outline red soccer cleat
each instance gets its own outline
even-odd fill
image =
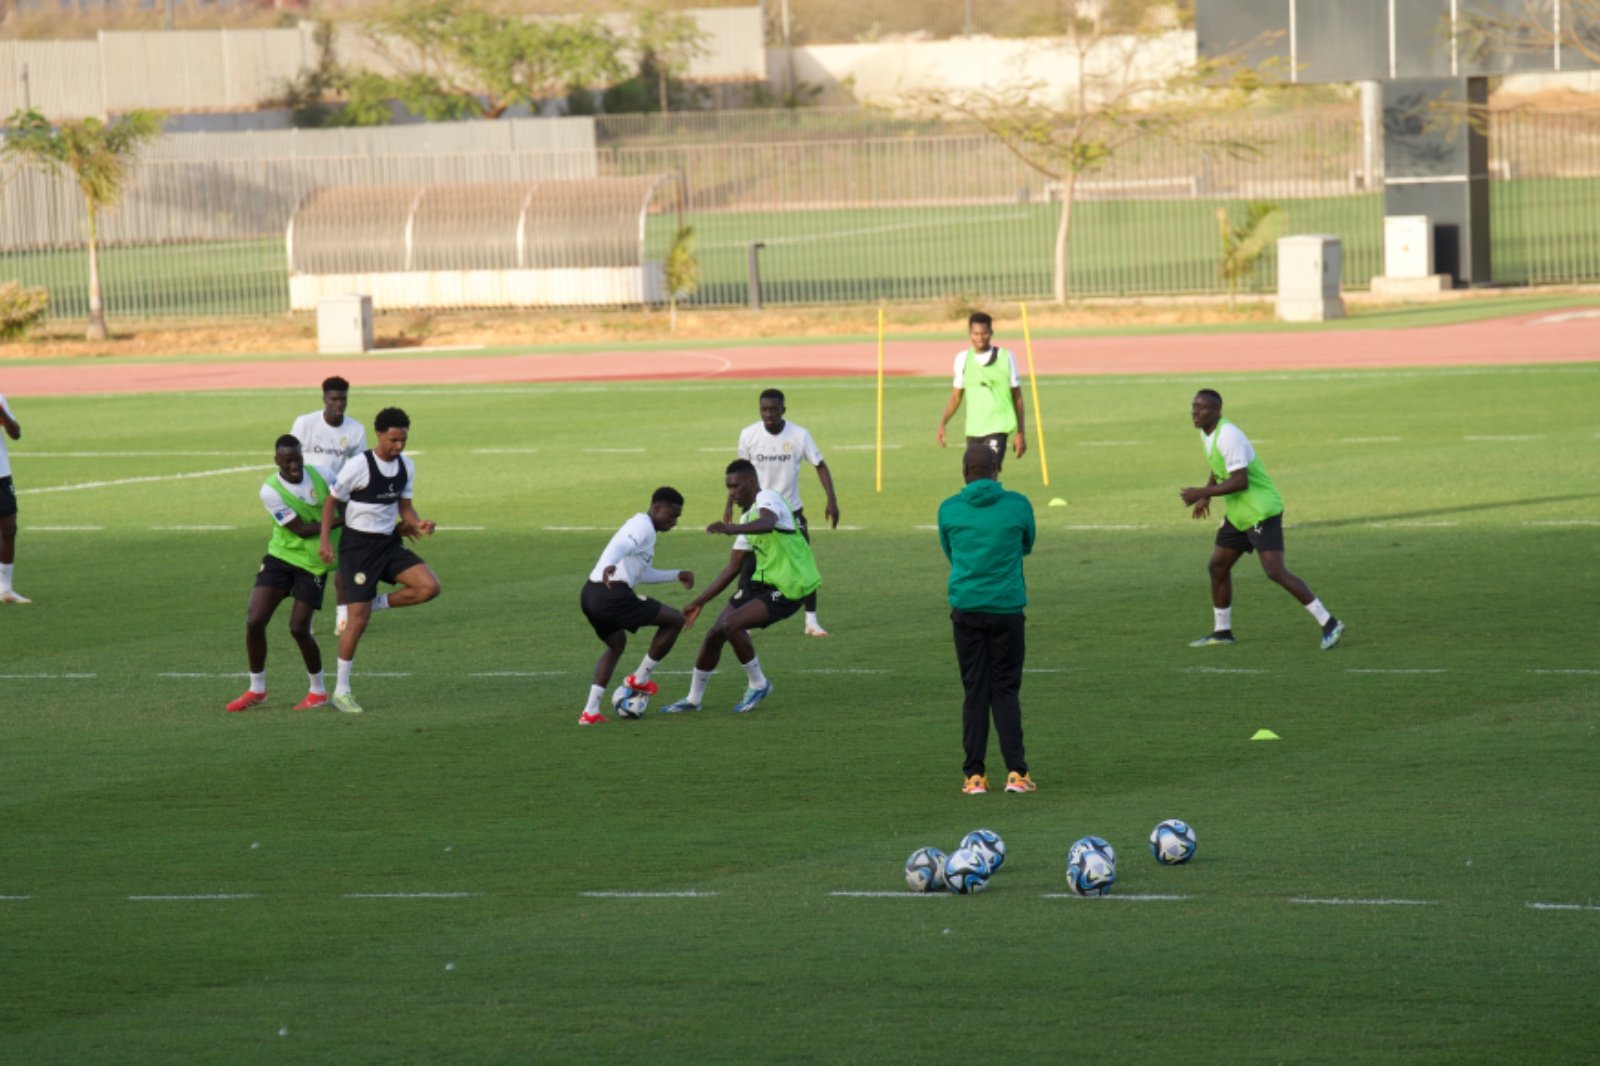
[[[230,712],[242,712],[264,702],[266,698],[266,692],[257,693],[250,690],[246,692],[226,705],[226,710]]]
[[[296,711],[305,711],[328,705],[329,697],[326,693],[308,693],[304,699],[292,708]]]
[[[624,685],[642,695],[653,697],[659,693],[659,685],[653,681],[637,682],[633,676],[625,677]]]
[[[583,725],[603,724],[609,721],[607,717],[598,713],[590,713],[586,711],[581,714],[578,724]]]

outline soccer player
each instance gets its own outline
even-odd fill
[[[342,376],[331,376],[322,382],[323,410],[307,413],[295,419],[290,431],[301,443],[303,451],[312,465],[337,472],[350,459],[362,453],[367,447],[365,428],[347,415],[349,384]],[[336,635],[342,634],[347,624],[348,601],[342,581],[337,570],[333,573],[336,601]]]
[[[332,473],[320,467],[305,465],[301,443],[292,434],[278,437],[274,448],[277,473],[268,477],[259,490],[259,499],[275,523],[247,605],[246,646],[249,669],[249,689],[225,706],[229,712],[241,712],[266,701],[265,670],[268,646],[266,628],[281,602],[290,595],[294,599],[288,630],[300,649],[309,678],[309,693],[293,710],[303,711],[324,705],[328,700],[324,682],[321,654],[311,630],[312,615],[322,606],[327,572],[332,568],[319,558],[313,538],[320,537],[323,503],[329,498]],[[341,530],[335,527],[332,540],[338,542]]]
[[[14,564],[18,508],[8,453],[4,438],[0,436],[0,604],[28,604],[33,602],[15,591],[12,584]],[[4,397],[0,395],[0,427],[13,441],[21,438],[21,427],[9,408]]]
[[[660,690],[650,675],[670,651],[687,622],[682,612],[634,592],[636,584],[678,581],[687,589],[693,589],[694,574],[686,570],[658,570],[652,566],[657,534],[674,529],[685,505],[682,495],[670,486],[656,489],[648,512],[634,515],[612,537],[589,576],[580,596],[581,610],[606,648],[596,663],[586,706],[579,720],[580,726],[608,722],[600,709],[607,685],[627,643],[624,631],[630,633],[647,624],[658,629],[638,669],[624,680],[624,686],[636,693],[653,696]]]
[[[963,460],[964,489],[941,503],[938,512],[938,539],[950,566],[948,593],[955,651],[963,686],[964,794],[985,794],[989,788],[985,768],[991,714],[1008,772],[1006,793],[1034,792],[1024,750],[1020,690],[1025,659],[1025,608],[1027,601],[1022,558],[1031,553],[1037,533],[1033,509],[1026,496],[1004,489],[998,481],[998,457],[985,441],[969,444]]]
[[[344,529],[337,556],[339,570],[347,577],[350,598],[348,626],[340,636],[336,686],[331,704],[343,713],[361,713],[363,709],[352,695],[350,679],[357,646],[374,610],[406,607],[425,603],[440,595],[440,582],[424,560],[409,550],[404,541],[434,534],[435,522],[421,519],[413,504],[415,474],[413,461],[402,454],[408,440],[410,421],[403,409],[389,407],[378,412],[374,424],[376,436],[374,447],[347,461],[341,469],[323,506],[319,555],[325,564],[336,561],[331,538],[338,503],[345,503]],[[377,593],[379,581],[402,586],[386,595]]]
[[[1190,643],[1193,647],[1235,644],[1231,623],[1232,584],[1230,572],[1242,553],[1256,552],[1265,573],[1304,606],[1322,628],[1321,649],[1327,651],[1339,643],[1346,626],[1329,612],[1304,581],[1284,567],[1283,501],[1242,430],[1222,417],[1223,399],[1217,391],[1203,388],[1193,398],[1191,409],[1192,423],[1201,431],[1203,448],[1211,471],[1206,486],[1180,489],[1181,502],[1191,507],[1194,520],[1208,516],[1211,498],[1224,498],[1225,518],[1219,525],[1209,569],[1214,611],[1214,629],[1210,634]]]
[[[970,347],[955,356],[953,387],[937,431],[939,447],[946,447],[946,426],[961,405],[965,396],[967,401],[966,440],[969,445],[976,442],[986,443],[997,456],[997,473],[1002,468],[1009,435],[1015,433],[1013,446],[1018,459],[1026,452],[1023,400],[1013,352],[992,345],[993,329],[992,316],[982,312],[973,312],[969,318]]]
[[[761,489],[755,468],[749,460],[737,459],[726,468],[725,486],[734,504],[742,511],[741,523],[717,522],[707,526],[707,533],[736,536],[729,562],[708,587],[683,610],[687,625],[692,625],[705,604],[717,595],[742,572],[746,554],[753,553],[757,562],[749,579],[745,580],[704,637],[694,665],[689,696],[662,709],[664,714],[700,710],[709,679],[719,660],[724,644],[731,645],[748,678],[748,688],[733,708],[734,714],[750,711],[769,695],[773,687],[762,670],[749,632],[785,619],[798,611],[806,595],[818,588],[821,582],[808,541],[800,534],[792,514],[779,493]]]
[[[839,512],[830,470],[810,433],[805,428],[785,419],[786,407],[783,391],[770,387],[759,395],[760,420],[744,428],[738,442],[737,455],[755,465],[761,489],[776,491],[787,503],[803,537],[809,542],[809,529],[799,488],[799,467],[804,462],[813,465],[827,498],[824,513],[832,528],[838,528]],[[805,636],[825,637],[829,634],[818,621],[817,594],[813,592],[805,598]],[[723,517],[724,523],[732,520],[731,499]],[[746,560],[746,567],[754,565],[751,557]]]

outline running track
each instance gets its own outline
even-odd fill
[[[87,358],[8,368],[0,361],[0,389],[6,396],[315,388],[332,369],[358,380],[362,389],[385,385],[484,384],[625,380],[784,379],[874,374],[877,354],[871,342],[768,346],[753,341],[746,347],[569,354],[475,355],[469,352],[395,359],[388,352],[248,362],[199,361],[124,363]],[[1600,362],[1600,310],[1529,315],[1470,323],[1412,329],[1038,339],[1033,343],[1035,367],[1043,375],[1161,374]],[[887,374],[945,377],[963,338],[953,331],[948,342],[886,342],[883,363]],[[1026,364],[1019,337],[1001,338]]]

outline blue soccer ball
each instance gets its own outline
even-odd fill
[[[937,848],[923,847],[913,852],[905,863],[905,876],[908,887],[917,892],[930,892],[941,891],[946,888],[945,873],[946,854]]]
[[[1177,819],[1168,819],[1157,824],[1150,836],[1150,850],[1156,860],[1165,865],[1177,865],[1187,863],[1196,854],[1197,840],[1193,829],[1184,821]]]
[[[991,829],[976,829],[963,837],[958,847],[974,849],[984,855],[989,864],[991,876],[1002,868],[1006,855],[1006,847],[1001,837]]]
[[[947,891],[959,894],[972,894],[984,890],[987,886],[990,874],[990,867],[983,854],[971,848],[960,848],[950,854],[946,859],[944,868]]]
[[[1114,850],[1110,844],[1102,838],[1092,835],[1081,838],[1071,845],[1067,858],[1066,879],[1071,891],[1080,896],[1103,896],[1109,892],[1116,879],[1116,862]]]

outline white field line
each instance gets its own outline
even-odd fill
[[[442,532],[486,531],[486,527],[482,526],[437,526],[435,531]]]
[[[1582,311],[1572,311],[1548,315],[1532,320],[1532,324],[1551,324],[1577,320],[1584,320],[1594,318],[1600,318],[1600,310],[1584,310]]]
[[[887,674],[891,671],[884,669],[847,668],[819,668],[815,669],[804,669],[793,672],[802,674],[835,675],[860,675]]]
[[[161,672],[154,675],[159,678],[187,680],[202,679],[235,679],[249,677],[245,672],[223,672],[215,673],[193,672]],[[407,672],[380,672],[356,671],[356,678],[407,678],[414,675]]]
[[[1151,442],[1139,440],[1097,440],[1095,441],[1078,441],[1075,445],[1083,447],[1107,447],[1140,446],[1146,446]]]
[[[494,671],[470,673],[466,676],[487,678],[500,677],[532,677],[555,676],[565,676],[569,671],[560,670],[556,671]]]
[[[1401,436],[1374,436],[1372,437],[1351,437],[1338,439],[1333,443],[1342,444],[1394,443],[1403,441]]]
[[[1594,526],[1600,526],[1600,520],[1574,519],[1576,520],[1527,520],[1522,523],[1524,526],[1551,527]]]
[[[1600,906],[1589,904],[1566,904],[1529,901],[1525,905],[1528,909],[1544,911],[1600,911]]]
[[[1425,522],[1417,521],[1397,521],[1391,522],[1380,521],[1366,523],[1371,528],[1399,527],[1404,528],[1445,528],[1458,526],[1459,522],[1452,521]]]
[[[1146,529],[1150,527],[1146,524],[1069,524],[1061,528],[1072,531],[1120,531]]]
[[[1075,672],[1085,672],[1088,668],[1080,667],[1073,668],[1069,667],[1064,667],[1060,668],[1024,668],[1023,673],[1049,674]]]
[[[1112,893],[1097,897],[1084,897],[1069,893],[1041,893],[1041,898],[1050,899],[1072,899],[1076,900],[1095,899],[1136,901],[1181,901],[1193,898],[1187,895],[1175,894],[1120,894]]]
[[[648,449],[641,447],[617,447],[613,448],[603,447],[593,447],[581,449],[584,454],[644,454]]]
[[[75,526],[71,525],[57,526],[30,526],[24,527],[28,533],[43,532],[96,532],[103,531],[105,527],[101,526]]]
[[[31,899],[31,896],[23,895],[4,895],[0,897],[0,902],[12,902],[27,901]]]
[[[259,893],[246,893],[228,894],[216,893],[218,894],[162,895],[130,895],[126,898],[131,901],[156,901],[165,902],[188,901],[226,901],[252,899],[259,898]]]
[[[957,895],[946,891],[924,892],[916,892],[908,890],[894,891],[853,891],[839,890],[829,892],[828,897],[847,898],[934,898]]]
[[[262,454],[258,451],[197,451],[174,450],[168,451],[60,451],[26,452],[27,458],[197,458],[243,458],[258,457]]]
[[[939,527],[936,525],[914,525],[912,528],[916,530],[925,531],[936,531]]]
[[[578,895],[585,896],[591,900],[699,900],[718,894],[714,892],[702,892],[696,888],[691,888],[685,892],[579,892]]]
[[[222,525],[155,525],[148,528],[154,531],[177,531],[190,532],[213,531],[231,531],[239,528],[233,525]]]
[[[540,450],[535,447],[503,447],[499,448],[475,448],[468,452],[473,455],[512,455],[535,454]]]
[[[873,444],[848,444],[844,445],[834,444],[830,446],[830,450],[853,451],[869,451],[877,449],[877,445]],[[903,447],[901,444],[893,443],[882,445],[884,450],[897,450]]]
[[[1600,669],[1574,668],[1567,668],[1553,669],[1547,668],[1545,669],[1531,669],[1527,671],[1533,674],[1556,675],[1593,675],[1600,674]]]
[[[97,675],[93,673],[70,673],[38,673],[0,674],[0,680],[73,680],[94,679]]]
[[[542,531],[553,532],[591,532],[600,531],[610,527],[590,526],[544,526]]]
[[[1359,674],[1376,674],[1387,675],[1396,674],[1400,675],[1413,674],[1442,674],[1449,671],[1443,668],[1395,669],[1349,668],[1344,672]]]
[[[1271,672],[1263,669],[1208,667],[1196,667],[1186,668],[1185,672],[1191,672],[1221,674],[1265,674]]]
[[[81,490],[129,485],[203,478],[246,472],[257,472],[269,468],[264,464],[249,465],[170,475],[156,475],[32,488],[19,490],[19,494],[77,491]]]
[[[413,892],[409,893],[345,893],[343,898],[350,899],[458,899],[475,897],[479,893],[465,892]]]
[[[1544,434],[1521,434],[1517,435],[1464,435],[1463,440],[1471,442],[1518,442],[1544,439]]]
[[[1294,904],[1325,905],[1393,906],[1419,906],[1436,905],[1438,901],[1430,900],[1396,899],[1392,898],[1372,899],[1322,898],[1312,898],[1296,897],[1287,901]]]

